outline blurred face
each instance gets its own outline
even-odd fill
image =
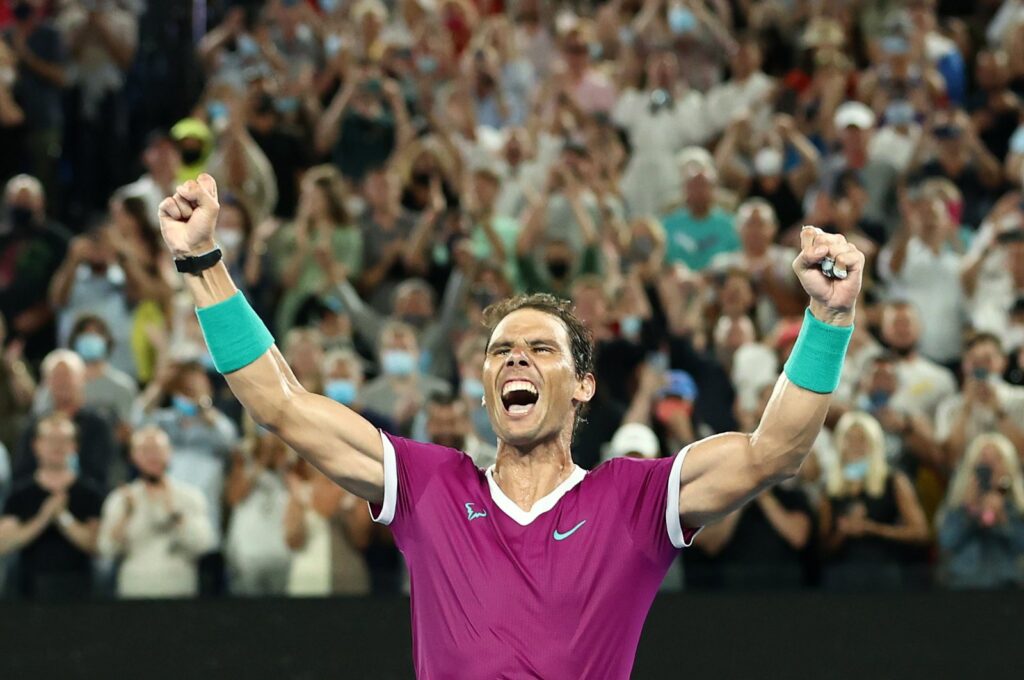
[[[845,464],[859,460],[868,455],[870,445],[870,441],[863,427],[858,424],[849,428],[846,432],[840,444],[840,454],[842,463]]]
[[[677,64],[674,55],[669,52],[660,52],[648,62],[648,87],[651,89],[659,88],[664,89],[671,89],[677,78]]]
[[[992,472],[992,479],[997,480],[1009,476],[1009,471],[997,446],[993,444],[988,444],[982,448],[978,456],[977,465],[985,465],[991,468]]]
[[[194,368],[189,368],[180,376],[177,393],[196,402],[208,397],[212,394],[212,388],[208,377],[202,369]]]
[[[740,217],[740,234],[743,247],[746,252],[760,255],[767,251],[774,238],[777,229],[774,220],[767,210],[762,207],[746,210]]]
[[[352,381],[358,388],[363,382],[363,373],[360,367],[348,360],[338,360],[331,365],[328,372],[324,377],[325,381],[338,380],[345,380]]]
[[[50,372],[47,381],[47,385],[51,393],[56,409],[61,410],[75,409],[84,402],[85,379],[84,374],[66,363],[62,362],[55,365]]]
[[[911,350],[916,346],[920,333],[920,324],[916,313],[911,307],[901,306],[890,306],[883,312],[882,331],[883,340],[894,350]]]
[[[163,477],[169,463],[171,455],[171,448],[169,440],[166,434],[162,432],[147,432],[133,439],[131,451],[131,460],[144,478],[158,479]]]
[[[5,195],[8,208],[22,208],[30,211],[37,215],[41,215],[44,208],[44,201],[41,187],[34,180],[26,179],[15,179],[8,184]]]
[[[589,46],[577,35],[573,35],[567,39],[563,48],[563,54],[567,64],[572,71],[581,71],[586,69],[589,63]]]
[[[504,148],[504,156],[507,163],[514,167],[519,165],[524,159],[526,147],[524,137],[526,133],[521,129],[515,129],[509,136]]]
[[[432,443],[460,450],[464,450],[466,446],[466,440],[472,429],[465,402],[457,400],[451,404],[428,404],[426,428],[428,437]]]
[[[423,326],[434,316],[434,309],[430,294],[426,290],[419,288],[409,288],[402,294],[396,297],[394,308],[395,315],[418,328]]]
[[[482,208],[490,210],[495,204],[497,200],[500,188],[499,184],[494,177],[486,173],[476,173],[473,179],[473,189],[478,203]]]
[[[739,79],[743,79],[761,68],[761,55],[760,50],[757,45],[749,42],[741,44],[732,61],[731,66],[734,78]]]
[[[218,216],[216,230],[218,239],[227,250],[237,250],[244,240],[245,236],[245,219],[241,208],[235,204],[223,203]]]
[[[149,173],[159,175],[169,172],[176,172],[181,163],[181,154],[177,146],[168,139],[161,139],[150,144],[143,153],[143,163]]]
[[[307,189],[307,193],[309,204],[309,208],[313,217],[317,219],[323,218],[328,215],[329,202],[326,193],[326,189],[317,183],[311,183]]]
[[[496,327],[490,339],[482,376],[488,412],[495,432],[502,441],[517,447],[527,447],[557,438],[572,422],[577,402],[588,402],[595,392],[593,375],[577,378],[567,329],[558,317],[537,310],[523,309],[508,315]]]
[[[383,209],[391,206],[398,194],[397,182],[389,172],[372,172],[367,177],[364,183],[364,193],[366,201],[375,209]]]
[[[1007,362],[1005,357],[998,346],[991,342],[979,342],[966,352],[963,359],[963,368],[965,376],[973,376],[975,372],[982,372],[992,376],[1000,376],[1005,372]]]
[[[854,126],[848,126],[840,132],[840,141],[843,148],[846,152],[859,151],[865,149],[870,138],[870,131]]]
[[[603,291],[595,285],[577,286],[573,293],[573,299],[577,316],[586,324],[592,328],[603,326],[609,317],[609,308],[608,301]]]
[[[76,446],[75,432],[74,427],[70,421],[63,419],[51,419],[39,424],[34,442],[34,451],[41,468],[54,469],[60,469],[65,468],[71,455],[75,452]]]
[[[308,338],[300,338],[289,347],[288,362],[297,373],[306,376],[318,374],[323,360],[323,351],[318,343]]]
[[[410,352],[418,355],[418,344],[414,334],[404,329],[393,329],[381,335],[381,350],[386,351],[393,350]]]
[[[750,281],[745,277],[737,275],[731,275],[724,282],[720,295],[720,299],[724,313],[728,316],[737,316],[745,314],[754,304],[754,292]]]
[[[891,395],[897,392],[899,385],[898,377],[895,364],[887,362],[876,362],[869,373],[866,385],[868,392],[879,392]]]
[[[704,210],[712,203],[715,184],[710,173],[701,171],[696,171],[685,181],[685,188],[686,202],[689,207]]]
[[[988,91],[1000,89],[1005,86],[1008,79],[1006,61],[1004,56],[988,51],[983,51],[978,54],[976,62],[976,80],[980,89]]]

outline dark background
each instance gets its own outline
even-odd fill
[[[1024,636],[1024,592],[932,593],[826,595],[811,593],[673,595],[660,597],[650,613],[638,656],[633,678],[878,678],[1022,678],[1020,649]],[[373,678],[379,680],[412,678],[408,599],[356,599],[29,604],[6,604],[0,607],[0,678],[58,677],[63,678]]]

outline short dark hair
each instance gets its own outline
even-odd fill
[[[436,391],[431,393],[430,393],[427,399],[427,405],[428,407],[432,406],[443,407],[455,406],[463,403],[460,397],[454,394]]]
[[[566,328],[570,343],[570,348],[574,363],[576,378],[581,379],[594,370],[594,349],[592,333],[582,321],[574,314],[572,302],[546,293],[535,293],[512,297],[495,303],[487,307],[483,313],[484,322],[488,330],[488,347],[495,328],[504,318],[515,312],[525,309],[533,309],[553,316],[560,320]]]
[[[566,328],[569,339],[576,377],[580,379],[594,371],[594,345],[591,330],[574,314],[572,302],[546,293],[536,293],[515,296],[492,304],[483,311],[483,319],[488,331],[487,347],[489,347],[494,330],[503,319],[513,313],[525,309],[533,309],[553,316],[560,320]],[[576,410],[573,428],[574,435],[582,420],[588,404],[581,404]]]
[[[1003,352],[1002,341],[998,336],[990,332],[977,332],[969,336],[965,342],[964,351],[965,353],[978,345],[988,343],[994,345],[1001,354]]]
[[[115,343],[113,336],[107,323],[102,317],[94,314],[84,314],[76,317],[69,336],[69,345],[73,347],[76,339],[89,326],[97,326],[99,335],[103,337],[106,342],[108,356]]]

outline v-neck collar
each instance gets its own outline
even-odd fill
[[[529,511],[523,510],[503,492],[493,477],[495,465],[491,464],[485,471],[492,500],[505,514],[521,526],[527,526],[542,514],[553,508],[561,498],[584,479],[587,473],[584,469],[574,464],[574,469],[570,476],[549,493],[535,502]]]

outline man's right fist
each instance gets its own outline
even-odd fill
[[[218,194],[215,180],[209,175],[204,173],[195,180],[188,181],[178,187],[173,195],[163,200],[159,207],[159,216],[161,231],[166,245],[176,258],[199,255],[214,249],[214,230],[219,212]]]

